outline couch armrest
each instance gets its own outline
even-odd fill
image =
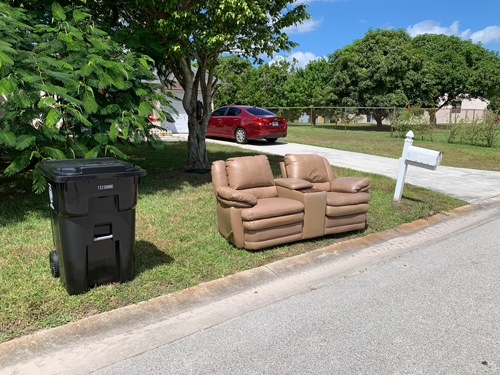
[[[356,193],[362,191],[366,191],[369,189],[370,179],[367,177],[341,177],[334,179],[331,183],[331,191],[341,193]]]
[[[217,189],[217,196],[223,200],[226,204],[231,201],[245,203],[251,206],[257,205],[257,198],[253,195],[227,187],[222,186]]]
[[[305,180],[300,179],[296,178],[284,178],[280,179],[275,179],[275,185],[283,187],[292,190],[299,190],[311,188],[313,187],[313,184]]]

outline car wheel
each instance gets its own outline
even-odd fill
[[[276,142],[277,138],[268,138],[265,140],[269,143],[273,143]]]
[[[236,143],[240,144],[244,144],[248,143],[247,135],[246,130],[240,127],[236,129],[235,133],[235,137]]]

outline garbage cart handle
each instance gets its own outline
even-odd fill
[[[113,239],[113,235],[111,234],[112,235],[107,235],[98,237],[94,237],[94,242],[110,239]]]

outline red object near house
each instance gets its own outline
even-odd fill
[[[285,118],[278,116],[271,112],[261,108],[253,106],[244,106],[239,105],[235,106],[227,106],[221,107],[213,112],[207,127],[207,136],[221,137],[235,139],[238,144],[246,143],[250,140],[263,139],[270,143],[274,142],[279,138],[286,137],[287,131],[287,124]]]

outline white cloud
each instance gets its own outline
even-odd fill
[[[427,20],[416,24],[412,26],[408,26],[407,31],[412,37],[422,34],[437,34],[454,35],[458,35],[459,25],[459,21],[454,21],[450,27],[441,27],[439,22],[431,20]]]
[[[306,20],[302,23],[295,26],[288,27],[282,30],[286,33],[289,34],[299,34],[309,32],[314,30],[318,28],[324,19],[322,18],[318,20]]]
[[[470,36],[470,38],[474,43],[481,42],[484,44],[488,43],[492,41],[496,41],[500,40],[500,27],[498,26],[489,26],[484,29],[473,33]]]
[[[366,23],[369,21],[362,19],[361,20],[360,19],[358,23]]]
[[[272,64],[278,61],[284,59],[288,60],[289,62],[293,62],[293,59],[296,59],[297,61],[296,67],[300,68],[304,68],[307,64],[310,61],[315,60],[321,58],[310,52],[304,52],[298,51],[286,56],[276,55],[272,61],[268,64]]]
[[[489,26],[482,30],[472,32],[470,29],[460,32],[459,27],[459,21],[454,21],[449,27],[441,26],[439,22],[432,20],[427,20],[416,24],[408,26],[407,31],[412,37],[422,34],[435,34],[456,35],[463,39],[471,39],[474,43],[481,42],[484,44],[494,41],[500,40],[500,26]]]

